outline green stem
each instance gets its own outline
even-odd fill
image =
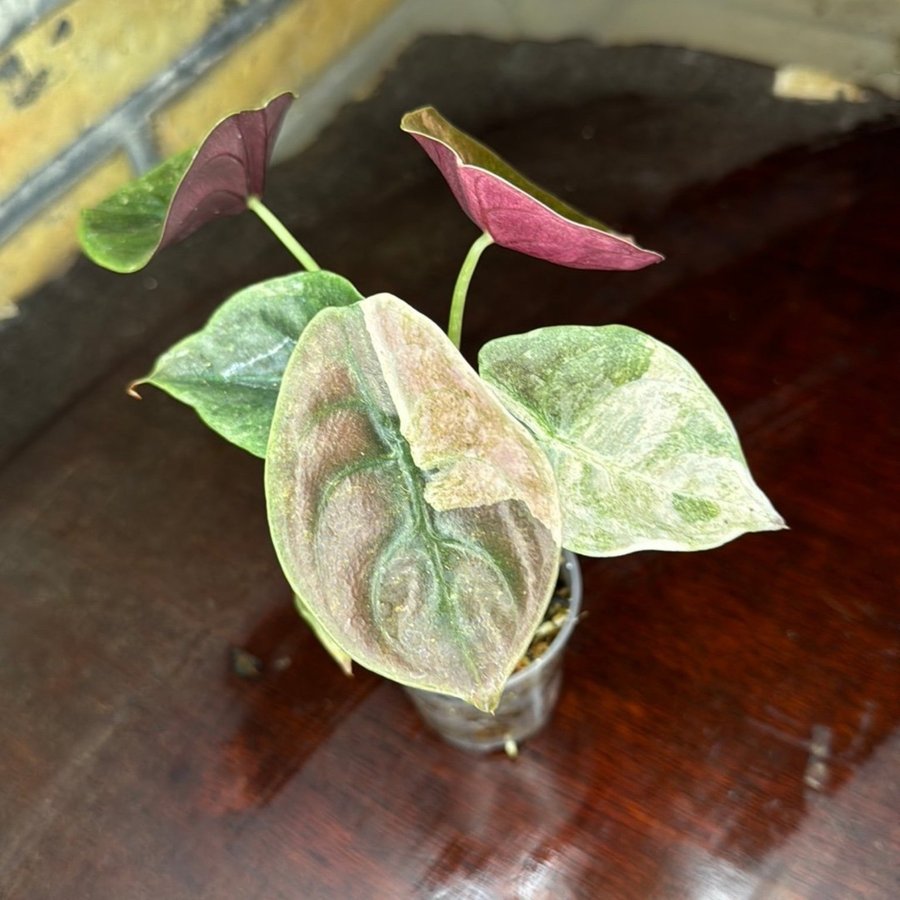
[[[308,272],[319,271],[320,267],[310,255],[299,243],[276,216],[263,204],[259,197],[250,195],[247,200],[247,206],[260,218],[287,249],[300,263]]]
[[[470,248],[463,262],[453,291],[449,321],[447,333],[454,345],[459,349],[461,340],[462,322],[468,288],[475,268],[483,252],[493,241],[491,236],[486,232],[477,238]]]

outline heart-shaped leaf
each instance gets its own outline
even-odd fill
[[[287,93],[274,98],[263,108],[235,113],[220,122],[197,149],[179,153],[144,175],[127,184],[96,207],[82,212],[78,237],[86,254],[96,263],[117,272],[132,272],[144,267],[159,249],[183,239],[215,217],[240,214],[245,208],[248,197],[263,195],[266,171],[277,134],[294,95]]]
[[[622,270],[639,269],[663,259],[660,254],[641,248],[629,238],[582,214],[530,182],[489,149],[452,125],[431,106],[405,114],[400,128],[412,134],[442,173],[460,205],[470,218],[498,244],[525,254],[574,268]]]
[[[734,428],[721,405],[688,362],[669,347],[632,328],[616,325],[601,327],[562,326],[499,339],[484,345],[479,358],[481,376],[496,388],[504,405],[531,430],[553,464],[560,492],[564,547],[586,555],[612,556],[643,549],[696,550],[717,546],[745,532],[780,529],[785,524],[750,476]]]
[[[557,492],[548,462],[530,435],[503,407],[435,324],[395,297],[380,294],[351,307],[324,310],[307,326],[287,367],[274,416],[266,460],[266,489],[271,534],[289,583],[333,642],[359,663],[398,682],[458,696],[488,711],[495,707],[506,680],[527,645],[549,600],[558,570],[559,520]]]
[[[193,407],[208,426],[230,441],[260,457],[265,456],[272,416],[283,374],[298,338],[313,317],[322,309],[332,306],[348,306],[363,298],[348,281],[331,272],[297,273],[256,284],[235,294],[219,307],[204,328],[180,341],[158,359],[152,372],[131,387],[148,382]]]

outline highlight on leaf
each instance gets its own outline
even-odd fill
[[[555,482],[547,459],[524,427],[509,414],[436,325],[394,296],[378,294],[350,307],[323,309],[305,329],[288,364],[275,410],[266,458],[265,478],[270,530],[282,568],[311,616],[338,649],[362,665],[398,682],[457,696],[487,711],[495,707],[506,681],[538,626],[559,572],[560,520]]]
[[[430,106],[405,114],[400,127],[413,136],[440,170],[460,205],[473,222],[501,246],[571,268],[619,270],[635,270],[662,261],[662,255],[638,246],[634,241],[596,220],[589,218],[529,181],[488,148],[451,124]]]
[[[239,214],[246,209],[248,198],[261,196],[264,192],[266,172],[274,144],[293,95],[285,92],[261,108],[235,113],[222,120],[196,149],[179,153],[123,187],[97,206],[82,212],[79,228],[79,239],[84,252],[96,263],[114,271],[124,273],[136,271],[146,265],[158,250],[185,238],[214,218]]]
[[[572,551],[595,556],[614,556],[638,550],[700,550],[718,546],[746,532],[781,529],[785,524],[750,475],[735,431],[724,409],[697,373],[676,351],[635,329],[616,325],[599,327],[559,326],[494,340],[485,345],[479,356],[481,376],[496,389],[502,402],[531,431],[551,462],[557,479],[563,517],[563,545]]]

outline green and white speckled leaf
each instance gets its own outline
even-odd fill
[[[264,457],[274,408],[283,373],[298,338],[311,319],[323,308],[353,304],[363,298],[349,282],[332,273],[318,271],[297,273],[259,283],[236,293],[218,308],[204,328],[180,341],[158,359],[152,372],[132,385],[151,384],[193,407],[208,426],[231,442],[257,456]]]
[[[335,644],[359,664],[402,683],[458,696],[485,710],[494,709],[509,675],[538,624],[557,578],[560,529],[558,499],[550,464],[529,433],[504,408],[435,324],[395,297],[379,294],[351,307],[324,310],[307,326],[287,367],[275,411],[266,458],[266,489],[270,527],[278,557],[291,585]]]
[[[557,479],[563,518],[563,546],[586,555],[613,556],[644,549],[697,550],[718,546],[746,532],[783,529],[783,521],[749,474],[734,428],[722,406],[694,370],[677,352],[635,329],[616,325],[600,327],[562,326],[499,339],[484,346],[479,357],[481,376],[497,390],[504,405],[531,430],[551,461]]]

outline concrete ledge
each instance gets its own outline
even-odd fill
[[[900,99],[900,4],[895,0],[872,0],[864,5],[848,0],[553,0],[453,0],[405,0],[363,37],[352,54],[344,55],[304,92],[302,103],[288,115],[279,148],[282,159],[307,145],[347,98],[369,92],[385,68],[418,37],[431,34],[476,35],[507,41],[588,39],[607,46],[661,45],[682,47],[755,62],[775,68],[798,64]]]

